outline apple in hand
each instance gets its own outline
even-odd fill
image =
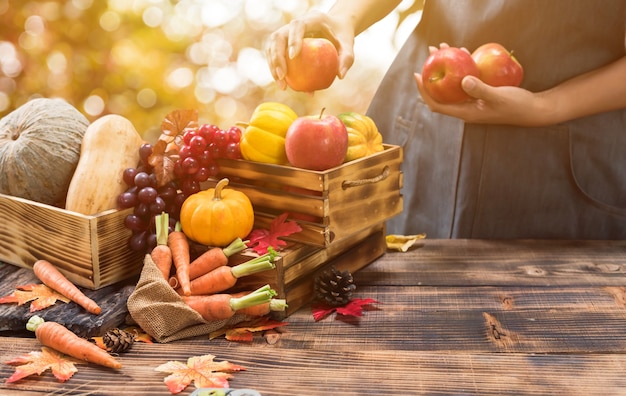
[[[461,82],[464,77],[468,75],[479,76],[479,70],[475,62],[467,51],[454,47],[448,47],[439,49],[431,54],[426,60],[422,69],[422,78],[423,86],[427,94],[432,97],[435,101],[448,104],[455,103],[459,103],[470,99],[461,86]]]
[[[320,171],[332,168],[342,164],[348,149],[348,133],[345,126],[338,117],[331,115],[323,115],[323,109],[319,116],[303,116],[296,119],[287,130],[285,137],[285,149],[287,158],[290,164],[296,167],[312,170]]]
[[[339,63],[338,53],[335,47],[329,40],[322,38],[304,38],[302,42],[302,48],[300,53],[292,59],[288,57],[286,61],[287,67],[285,78],[286,83],[295,91],[308,92],[312,92],[328,88],[333,82],[338,73]]]
[[[494,86],[519,86],[522,82],[524,73],[523,68],[517,59],[513,56],[511,52],[498,43],[488,43],[479,47],[472,53],[472,57],[477,65],[480,73],[481,80],[487,84]]]

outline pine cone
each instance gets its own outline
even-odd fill
[[[353,275],[347,270],[342,272],[338,270],[333,266],[322,273],[315,279],[314,287],[316,299],[333,307],[340,306],[347,304],[351,299],[356,286],[353,282]]]
[[[118,328],[114,328],[106,332],[103,336],[103,342],[110,353],[121,353],[127,351],[133,344],[135,339],[135,335],[127,331]]]

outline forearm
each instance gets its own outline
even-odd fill
[[[329,15],[340,20],[344,21],[352,26],[354,31],[354,35],[356,36],[387,15],[397,7],[402,2],[399,0],[337,0],[329,11]]]
[[[626,56],[603,67],[578,76],[544,92],[538,94],[540,98],[539,104],[540,108],[539,112],[544,120],[540,124],[554,124],[598,113],[610,111],[626,107]]]

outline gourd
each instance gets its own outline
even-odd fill
[[[109,114],[98,119],[89,125],[84,136],[79,160],[68,189],[65,209],[87,215],[92,215],[107,210],[117,208],[117,197],[128,188],[123,179],[123,171],[127,168],[136,167],[139,162],[139,149],[143,142],[142,138],[129,120],[122,116],[113,114]]]
[[[373,120],[368,116],[355,112],[346,112],[338,115],[338,117],[344,124],[348,132],[348,150],[344,162],[347,162],[373,154],[385,150],[382,141],[382,136]]]
[[[237,238],[245,238],[252,230],[254,223],[254,214],[252,205],[249,199],[243,192],[230,188],[225,188],[229,181],[225,178],[219,181],[214,188],[210,188],[191,195],[184,200],[180,212],[180,223],[183,231],[188,238],[203,245],[219,247],[225,247]]]
[[[251,161],[274,164],[285,164],[288,162],[285,150],[285,136],[289,127],[298,117],[296,113],[288,106],[284,104],[275,102],[264,102],[256,107],[249,121],[242,134],[240,145],[240,150],[243,158]]]
[[[69,184],[79,160],[81,143],[89,122],[75,107],[62,99],[38,98],[30,100],[13,111],[0,120],[0,193],[23,198],[54,206],[63,207]]]

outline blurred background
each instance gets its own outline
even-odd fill
[[[331,87],[313,95],[278,89],[267,67],[264,50],[269,34],[293,18],[312,8],[327,11],[334,1],[290,0],[52,0],[45,1],[0,0],[0,118],[30,99],[37,97],[60,97],[68,101],[92,121],[108,113],[120,114],[130,119],[146,140],[151,141],[160,133],[160,124],[167,113],[179,109],[198,109],[201,123],[211,123],[225,129],[240,121],[247,121],[257,105],[265,101],[277,101],[290,105],[299,115],[316,114],[324,106],[328,115],[346,111],[365,112],[379,83],[399,48],[418,22],[423,0],[404,0],[394,12],[358,37],[355,44],[356,62],[344,80],[336,80]]]

